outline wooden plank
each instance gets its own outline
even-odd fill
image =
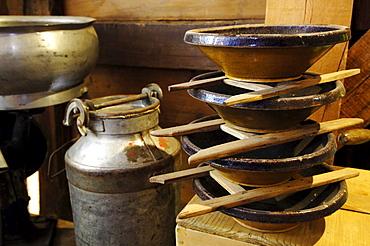
[[[162,68],[181,69],[212,70],[218,70],[218,67],[210,60],[195,46],[183,43],[184,34],[187,30],[204,27],[230,25],[236,23],[240,24],[247,23],[257,23],[263,20],[248,20],[239,22],[229,21],[199,22],[172,22],[168,23],[158,22],[109,22],[111,23],[99,22],[95,23],[94,26],[99,37],[100,46],[100,50],[98,63],[111,65],[126,66]]]
[[[370,31],[368,31],[349,49],[347,63],[347,68],[352,68],[356,67],[361,69],[361,73],[359,75],[349,78],[345,79],[345,87],[347,92],[346,96],[342,99],[341,117],[353,117],[351,115],[365,119],[364,127],[370,124],[370,62],[369,64],[370,57]]]
[[[45,163],[39,170],[40,194],[40,214],[56,214],[61,219],[72,221],[72,212],[68,187],[68,181],[65,172],[63,172],[58,176],[52,180],[50,180],[47,174],[48,170],[47,160],[52,152],[73,138],[73,136],[77,136],[76,128],[70,127],[64,127],[61,123],[64,117],[64,112],[66,104],[63,104],[50,107],[47,107],[43,113],[35,116],[35,119],[43,130],[48,144],[48,151]],[[51,173],[54,174],[59,171],[64,169],[65,165],[64,158],[65,151],[69,148],[70,144],[54,155],[54,157],[51,161]]]
[[[188,219],[178,220],[176,235],[178,245],[191,246],[203,246],[205,242],[212,242],[212,245],[245,246],[253,245],[286,246],[337,246],[360,245],[370,245],[370,238],[366,226],[359,226],[361,224],[366,225],[370,218],[369,214],[348,211],[340,209],[331,215],[321,219],[302,223],[293,230],[282,233],[273,233],[257,232],[245,227],[234,221],[232,217],[226,215],[220,212],[216,212]],[[191,203],[200,201],[199,197],[194,197]],[[217,242],[222,242],[225,244],[217,244]]]
[[[23,15],[24,7],[24,1],[22,0],[7,0],[6,3],[9,15]]]
[[[370,29],[370,17],[369,13],[370,9],[370,1],[366,0],[355,0],[354,2],[353,13],[353,17],[354,17],[352,21],[351,29],[355,30],[366,30]]]
[[[52,1],[46,0],[27,0],[29,1],[25,1],[25,14],[28,15],[49,15],[51,14],[50,9],[51,11],[51,5]]]
[[[302,223],[298,227],[293,230],[282,233],[267,233],[254,231],[241,225],[234,221],[232,217],[219,212],[211,213],[188,219],[177,219],[177,225],[176,235],[178,245],[200,246],[207,242],[215,242],[214,245],[243,246],[251,245],[290,246],[325,246],[370,245],[370,237],[367,227],[362,225],[367,225],[370,218],[369,214],[350,211],[340,209],[331,215],[318,220]],[[360,172],[359,176],[355,178],[346,180],[349,192],[348,203],[357,206],[358,195],[370,204],[370,199],[368,191],[370,188],[370,172],[364,170],[354,169]],[[202,200],[197,197],[193,197],[192,201],[188,204],[196,203]],[[217,244],[217,242],[222,242],[225,244]]]
[[[334,24],[350,26],[351,22],[353,4],[353,0],[324,1],[320,0],[267,0],[266,7],[266,23],[301,23],[324,24]],[[348,43],[344,43],[338,44],[310,68],[309,71],[321,73],[327,73],[345,69],[346,55],[348,48]],[[320,121],[335,119],[339,117],[340,105],[340,100],[322,108],[322,110],[318,111],[312,116],[310,118]]]
[[[216,20],[264,18],[265,10],[265,1],[261,0],[236,0],[232,1],[216,0],[211,1],[203,0],[168,0],[164,1],[150,0],[125,1],[117,0],[65,0],[65,13],[68,15],[78,15],[88,16],[104,20],[182,20],[186,19],[191,20]]]
[[[228,238],[213,234],[207,234],[201,231],[191,229],[177,225],[176,230],[176,239],[177,245],[186,246],[204,246],[207,241],[207,245],[218,246],[255,246],[259,244],[257,244],[251,240],[252,242],[250,243]],[[222,222],[226,222],[223,219]],[[218,222],[220,220],[217,218]]]

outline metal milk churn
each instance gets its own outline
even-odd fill
[[[149,178],[154,175],[176,171],[180,163],[180,144],[175,138],[167,137],[155,137],[150,135],[150,131],[160,129],[158,125],[160,99],[162,95],[161,89],[155,84],[151,84],[142,89],[142,93],[137,95],[125,95],[111,96],[83,101],[79,99],[72,99],[66,109],[65,125],[71,125],[73,121],[72,117],[77,115],[77,125],[82,137],[68,149],[65,155],[66,169],[70,193],[75,231],[76,245],[145,245],[166,246],[175,244],[175,220],[179,207],[179,185],[156,185],[149,182]]]

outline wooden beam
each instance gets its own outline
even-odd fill
[[[79,15],[90,16],[102,20],[180,20],[224,20],[264,18],[265,8],[265,0],[235,0],[231,1],[219,0],[214,0],[210,1],[206,0],[172,0],[160,1],[156,0],[134,1],[110,0],[65,0],[65,15]]]
[[[345,79],[345,83],[347,94],[342,100],[341,117],[359,117],[365,120],[365,126],[370,125],[370,56],[370,31],[369,31],[351,47],[348,53],[347,68],[352,68],[356,67],[361,69],[361,73],[359,75]]]
[[[227,21],[195,22],[190,21],[163,23],[165,22],[98,22],[94,24],[96,30],[99,38],[100,45],[99,64],[105,64],[123,66],[180,69],[211,70],[218,70],[218,67],[210,60],[195,46],[184,43],[183,39],[186,31],[191,29],[215,26],[249,23],[260,23],[264,20],[246,20],[242,21]]]
[[[350,26],[352,16],[353,0],[324,1],[322,0],[267,0],[266,7],[266,23],[301,23],[324,24],[333,24]],[[310,71],[322,73],[327,73],[345,69],[346,67],[346,58],[348,47],[348,43],[344,43],[338,44],[310,68]],[[321,121],[334,119],[339,117],[340,107],[340,101],[339,101],[322,108],[311,117],[315,120]]]
[[[29,1],[25,1],[25,14],[28,15],[50,15],[51,5],[52,1],[46,0],[27,0]]]

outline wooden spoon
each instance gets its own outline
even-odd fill
[[[227,106],[231,106],[243,103],[251,102],[265,99],[273,97],[282,95],[287,93],[314,85],[333,81],[346,78],[360,73],[360,69],[350,69],[348,70],[344,70],[336,72],[326,74],[318,75],[313,78],[301,80],[289,83],[278,85],[272,88],[255,91],[234,96],[232,96],[223,102]]]

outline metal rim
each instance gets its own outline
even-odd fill
[[[88,17],[70,16],[0,16],[0,32],[5,33],[9,32],[16,33],[42,31],[59,30],[64,29],[68,30],[73,29],[79,29],[84,28],[91,25],[96,19]]]

